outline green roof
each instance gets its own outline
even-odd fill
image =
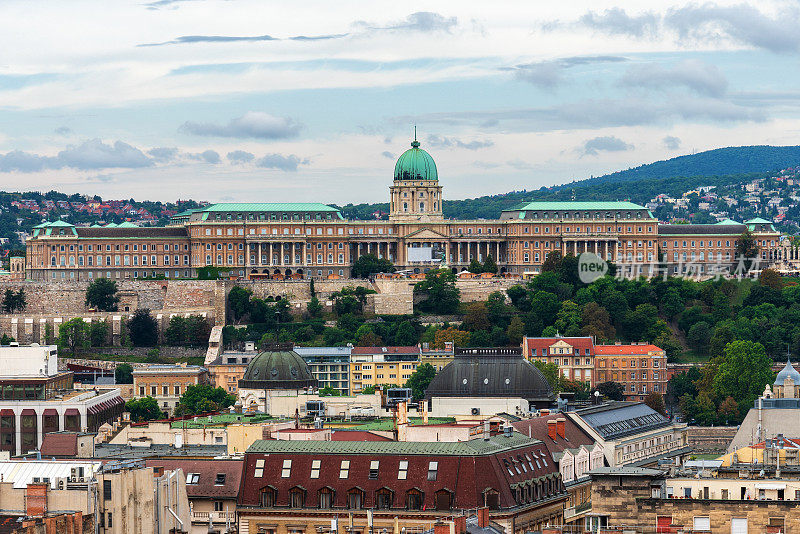
[[[128,221],[125,221],[116,226],[119,228],[138,228],[138,226]]]
[[[537,439],[529,438],[523,434],[514,431],[511,437],[496,435],[487,440],[480,438],[458,442],[419,442],[367,441],[273,440],[257,440],[247,449],[247,453],[267,453],[328,454],[340,455],[367,454],[371,455],[386,454],[411,455],[438,455],[475,456],[495,453],[507,450],[540,443]]]
[[[183,211],[172,216],[174,217],[172,218],[189,216],[192,214],[196,212],[202,211],[205,209],[203,208],[192,208]]]
[[[369,422],[353,427],[352,430],[358,430],[371,431],[375,430],[380,431],[391,431],[394,427],[394,420],[391,418],[383,418],[378,420]],[[429,417],[429,424],[442,424],[455,422],[455,419],[450,417]],[[415,426],[423,424],[423,419],[420,417],[410,417],[409,420],[411,426]]]
[[[115,228],[119,226],[115,223],[112,222],[105,225],[104,228]]]
[[[645,207],[631,202],[619,201],[600,201],[596,202],[578,201],[534,201],[532,202],[524,202],[503,211],[536,210],[540,210],[544,211],[555,210],[563,211],[568,210],[628,210],[632,209],[639,210],[646,210]]]
[[[415,138],[411,144],[411,148],[405,151],[397,160],[394,172],[394,180],[438,180],[438,173],[435,162],[428,152],[419,148],[420,144]]]
[[[743,223],[740,223],[729,218],[725,219],[714,224],[718,225],[740,225]]]
[[[764,219],[762,218],[754,218],[749,220],[745,221],[745,224],[772,224],[772,222]]]
[[[304,212],[308,211],[319,212],[339,212],[338,209],[322,203],[218,203],[197,211],[208,212],[268,212],[272,211],[281,212]]]
[[[74,225],[70,223],[66,222],[62,220],[56,220],[58,221],[51,222],[47,224],[47,227],[74,227]]]

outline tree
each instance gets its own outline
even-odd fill
[[[473,302],[467,305],[467,312],[461,325],[462,329],[473,332],[479,330],[485,330],[489,328],[488,312],[486,304],[483,302]]]
[[[469,345],[470,333],[466,331],[459,330],[453,327],[449,327],[447,328],[441,328],[435,332],[435,337],[434,348],[445,349],[445,342],[452,342],[455,347],[464,347]]]
[[[126,363],[121,363],[116,365],[115,372],[115,384],[133,384],[133,377],[132,375],[133,369],[131,365]]]
[[[755,399],[764,391],[766,385],[772,383],[774,375],[771,369],[772,360],[767,356],[763,345],[757,342],[738,340],[725,345],[724,354],[712,382],[713,391],[721,398],[732,397],[739,407],[750,407]]]
[[[410,321],[407,320],[400,323],[395,334],[395,346],[408,346],[415,345],[418,341],[419,338],[416,330]]]
[[[189,386],[181,397],[176,408],[176,413],[187,415],[192,415],[207,412],[220,410],[233,405],[236,400],[234,396],[229,394],[221,387],[217,387],[207,384],[195,384]]]
[[[124,407],[131,415],[131,420],[137,422],[144,421],[148,421],[156,419],[160,419],[164,417],[164,413],[159,409],[158,402],[152,397],[147,397],[129,400]]]
[[[611,400],[622,401],[624,397],[624,385],[613,381],[606,381],[597,385],[596,390],[602,395]]]
[[[508,342],[512,345],[518,345],[522,343],[522,339],[524,335],[524,324],[522,320],[519,316],[514,316],[511,321],[506,331],[506,334],[508,338]]]
[[[414,399],[419,400],[423,398],[426,390],[436,373],[435,368],[431,364],[425,363],[418,365],[405,384],[405,388],[410,388]]]
[[[771,268],[766,268],[761,271],[759,278],[759,283],[764,286],[777,290],[781,290],[783,287],[783,282],[779,273],[775,270]]]
[[[6,289],[2,303],[2,308],[5,313],[14,313],[24,311],[27,305],[25,293],[23,288],[20,288],[17,292],[10,289]]]
[[[85,348],[89,346],[90,336],[89,326],[82,318],[75,318],[59,325],[58,345],[63,349],[69,349],[70,353],[74,356],[77,348]]]
[[[616,335],[616,331],[611,322],[609,313],[601,306],[596,302],[588,302],[583,307],[581,311],[581,327],[580,334],[587,336],[594,336],[598,341],[605,340],[613,340]]]
[[[712,333],[711,327],[705,321],[701,321],[691,326],[687,334],[687,343],[696,351],[701,352],[706,350],[711,339]]]
[[[100,311],[116,311],[119,300],[118,291],[116,282],[108,278],[96,278],[87,288],[85,298],[85,304]]]
[[[743,232],[738,238],[736,245],[737,260],[744,262],[745,269],[749,272],[752,266],[753,260],[759,256],[760,248],[759,250],[758,242],[749,229]]]
[[[665,403],[663,397],[660,393],[656,392],[652,392],[645,397],[644,404],[645,404],[655,411],[661,414],[666,416],[666,408]]]
[[[467,270],[472,273],[477,274],[484,272],[483,269],[483,265],[476,259],[478,258],[473,258],[469,264]]]
[[[231,310],[235,322],[238,324],[241,319],[250,311],[250,300],[252,295],[252,291],[237,285],[232,288],[228,296],[228,304]]]
[[[542,374],[554,392],[560,392],[560,376],[557,363],[550,363],[538,360],[534,360],[532,363]]]
[[[186,337],[186,331],[185,318],[176,314],[170,319],[169,324],[164,333],[164,340],[167,345],[174,346],[180,346],[184,344]]]
[[[105,346],[107,342],[109,328],[108,323],[104,320],[99,320],[91,322],[89,329],[90,346],[96,347]]]
[[[322,314],[322,306],[319,300],[316,296],[312,296],[309,302],[308,302],[306,310],[309,317],[314,318],[320,317]]]
[[[560,251],[552,251],[547,254],[545,259],[542,265],[542,273],[547,272],[558,272],[560,269],[562,260],[562,256]]]
[[[131,342],[135,346],[155,346],[158,342],[159,332],[157,323],[150,313],[150,309],[142,308],[136,310],[133,315],[127,322],[127,328]]]
[[[390,260],[383,258],[379,258],[373,254],[365,254],[358,258],[353,264],[351,268],[351,276],[354,278],[366,278],[371,275],[379,273],[391,273],[395,271],[395,267]]]
[[[733,421],[737,421],[739,416],[739,407],[737,402],[729,395],[720,405],[718,411],[721,420],[724,419],[726,425]]]
[[[487,256],[483,265],[483,272],[495,274],[498,272],[498,267],[496,263],[491,254],[487,255]]]
[[[322,397],[327,396],[341,396],[341,392],[338,390],[330,386],[326,386],[321,389],[320,389],[318,394]]]
[[[458,310],[460,294],[459,290],[455,285],[456,276],[450,269],[440,269],[438,270],[432,270],[427,273],[425,279],[414,285],[414,292],[423,294],[426,297],[418,304],[421,311],[439,314],[450,314],[454,313]]]

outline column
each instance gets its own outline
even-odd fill
[[[58,419],[58,430],[60,431],[64,431],[64,411],[65,411],[63,407],[59,407],[58,409],[57,407]]]
[[[14,414],[15,418],[15,431],[16,451],[16,455],[21,455],[21,444],[22,440],[21,433],[22,435],[21,428],[22,428],[21,421],[21,413],[22,409],[20,406],[17,411],[16,409]]]
[[[79,408],[80,419],[81,423],[80,424],[82,432],[88,432],[88,419],[87,412],[85,404],[83,407]]]
[[[37,449],[41,450],[41,446],[43,442],[43,408],[36,408],[37,428]]]

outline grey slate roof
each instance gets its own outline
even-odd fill
[[[614,439],[670,425],[669,420],[645,404],[636,402],[611,402],[579,410],[574,413],[579,416],[605,439]]]
[[[674,224],[670,225],[658,225],[658,235],[741,235],[748,227],[743,224],[728,225],[708,224]]]

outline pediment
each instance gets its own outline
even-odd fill
[[[405,239],[446,239],[447,236],[433,230],[429,228],[422,228],[405,236]]]

